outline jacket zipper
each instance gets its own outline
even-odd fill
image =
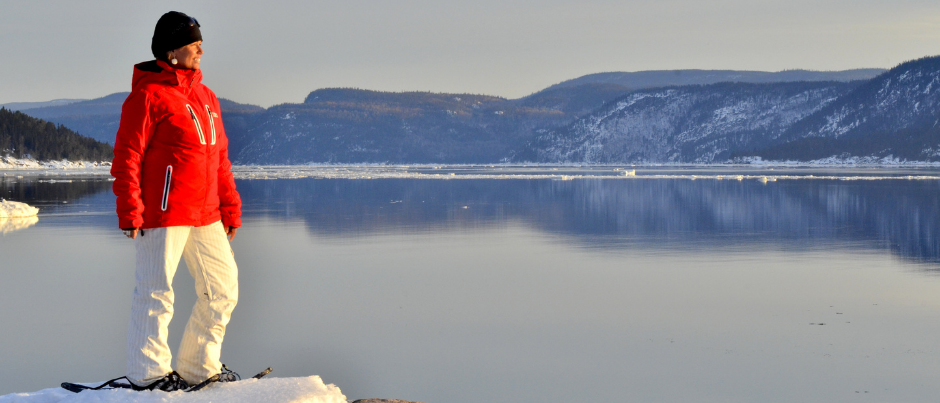
[[[206,140],[203,131],[196,115],[193,108],[188,104],[186,104],[186,107],[189,111],[194,122],[201,144],[206,145]]]
[[[209,118],[211,134],[211,145],[215,145],[216,143],[216,131],[214,125],[214,120],[213,115],[209,107],[209,105],[205,105],[205,107],[207,114]]]
[[[171,182],[171,180],[173,169],[172,165],[168,165],[166,172],[164,189],[163,194],[161,208],[163,212],[167,210],[168,199]]]

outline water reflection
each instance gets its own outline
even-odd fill
[[[26,202],[30,204],[45,203],[53,203],[74,200],[86,196],[110,190],[112,185],[109,180],[98,177],[72,177],[52,176],[46,177],[41,176],[24,178],[0,177],[0,197],[11,200]]]
[[[916,180],[843,181],[839,180],[783,180],[767,183],[756,181],[665,179],[495,180],[437,180],[403,179],[358,180],[308,179],[238,180],[237,185],[245,205],[245,217],[260,216],[303,221],[311,232],[330,237],[354,237],[396,232],[431,232],[446,228],[473,228],[517,222],[537,230],[563,236],[566,240],[587,247],[615,250],[653,244],[659,249],[715,245],[778,244],[785,247],[824,248],[835,243],[891,252],[915,262],[940,263],[940,240],[937,233],[940,222],[940,181]],[[52,179],[46,178],[18,179],[0,178],[0,196],[40,207],[40,214],[112,214],[115,208],[110,181],[99,178]],[[86,225],[114,227],[116,220],[91,219],[75,221]]]
[[[38,222],[38,217],[34,216],[32,217],[18,218],[14,218],[0,217],[0,234],[5,234],[24,229],[30,227]]]
[[[391,179],[380,180],[296,179],[239,182],[238,186],[246,205],[246,213],[303,220],[313,233],[331,236],[356,236],[396,231],[430,231],[444,227],[472,227],[519,221],[536,229],[566,236],[585,246],[618,249],[646,244],[682,248],[690,244],[724,244],[777,243],[798,247],[825,247],[834,243],[852,244],[875,249],[888,248],[897,255],[918,262],[940,262],[937,226],[940,222],[939,181],[884,180],[880,181],[789,180],[775,182],[668,179],[642,179],[630,180],[586,179],[571,181],[535,180],[425,180]]]

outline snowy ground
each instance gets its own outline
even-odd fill
[[[0,158],[0,170],[67,170],[71,169],[92,170],[101,170],[106,172],[110,169],[111,163],[107,162],[70,161],[66,160],[54,161],[39,161],[32,159],[19,159],[8,156],[4,156]]]
[[[902,160],[893,156],[881,157],[868,156],[864,157],[853,156],[845,157],[840,157],[833,156],[825,158],[805,162],[799,161],[780,161],[764,160],[760,157],[745,157],[737,159],[737,163],[755,166],[831,166],[835,167],[850,166],[940,166],[940,162],[920,161],[912,161]]]
[[[254,403],[261,402],[284,403],[347,403],[346,398],[338,387],[332,384],[325,384],[318,375],[300,378],[266,378],[259,380],[250,379],[233,383],[215,384],[200,391],[191,393],[181,392],[138,392],[122,389],[102,391],[86,391],[76,394],[60,388],[52,388],[30,393],[19,393],[0,396],[0,403],[165,403],[209,403],[214,402],[237,403]]]

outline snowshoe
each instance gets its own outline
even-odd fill
[[[87,390],[131,389],[136,391],[155,390],[167,391],[168,392],[180,390],[188,390],[190,386],[175,370],[165,376],[147,385],[141,386],[135,385],[125,376],[113,379],[105,382],[97,386],[90,386],[66,382],[62,383],[61,387],[72,392],[77,393]]]

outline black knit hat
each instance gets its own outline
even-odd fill
[[[152,39],[151,49],[154,56],[158,60],[166,60],[167,52],[171,51],[198,41],[202,41],[202,36],[199,28],[200,26],[197,20],[181,12],[172,11],[161,16],[156,25]]]

